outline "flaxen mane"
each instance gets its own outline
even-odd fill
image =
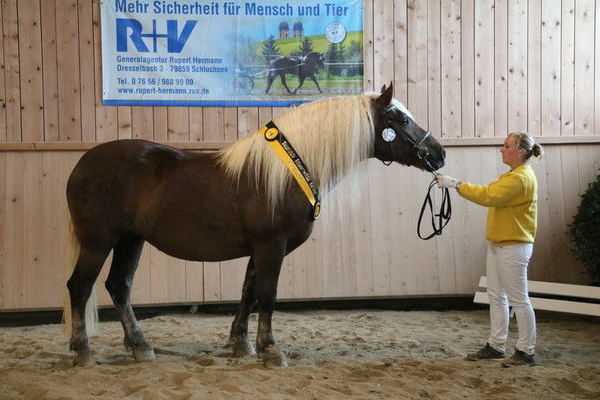
[[[353,170],[358,162],[371,156],[373,152],[373,121],[371,100],[377,97],[378,93],[370,93],[354,97],[340,97],[304,104],[272,119],[296,149],[309,169],[313,178],[319,186],[321,193],[327,193],[340,179]],[[267,188],[268,200],[272,210],[276,207],[292,177],[285,166],[266,143],[263,135],[257,132],[236,142],[217,153],[219,162],[233,179],[238,180],[243,170],[254,175],[257,187],[262,184]],[[401,102],[393,99],[391,103],[414,120],[412,115]]]
[[[361,161],[371,156],[373,152],[373,120],[371,106],[372,94],[353,97],[340,97],[322,101],[306,103],[272,120],[289,140],[305,162],[322,193],[326,193],[345,175],[350,172]],[[218,153],[219,161],[226,169],[229,175],[237,181],[244,170],[255,177],[257,185],[263,185],[267,188],[269,203],[274,209],[279,202],[286,187],[293,178],[271,147],[267,145],[262,134],[255,133],[236,142]]]

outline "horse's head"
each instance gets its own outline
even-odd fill
[[[319,52],[312,52],[307,54],[304,58],[304,62],[309,62],[318,69],[320,69],[324,68],[324,65],[323,54]]]
[[[383,86],[381,94],[372,100],[372,105],[374,112],[374,127],[375,131],[374,152],[375,157],[385,162],[395,161],[405,165],[414,166],[418,168],[432,172],[444,166],[445,151],[440,143],[427,131],[418,126],[410,113],[402,104],[393,98],[393,84],[388,87]]]

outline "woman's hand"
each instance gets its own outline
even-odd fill
[[[449,187],[457,188],[461,183],[458,179],[445,175],[438,175],[436,178],[436,182],[438,187],[441,188],[451,188]]]

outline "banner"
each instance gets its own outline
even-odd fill
[[[103,104],[108,105],[173,106],[287,106],[336,95],[363,93],[363,0],[265,0],[243,1],[161,0],[101,0],[103,87]]]

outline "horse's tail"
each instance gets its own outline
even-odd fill
[[[80,244],[77,238],[72,220],[73,219],[69,219],[69,236],[68,257],[68,261],[66,265],[65,281],[68,281],[75,268],[80,252]],[[85,319],[87,334],[91,336],[96,334],[99,320],[98,316],[96,292],[94,284],[92,292],[87,302],[85,312]],[[63,302],[63,312],[62,319],[64,331],[67,336],[71,336],[72,330],[72,320],[70,296],[68,289],[65,292]]]

